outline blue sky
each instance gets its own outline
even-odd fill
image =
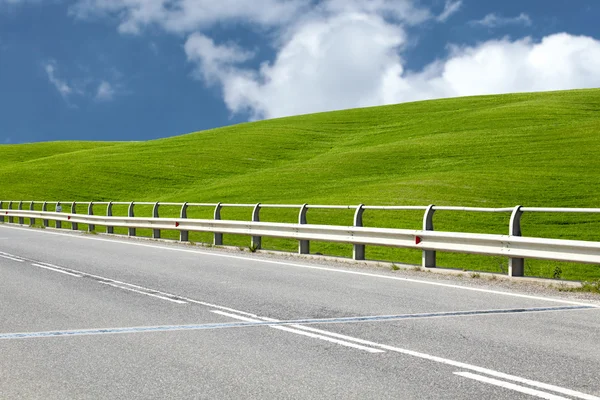
[[[253,120],[331,110],[437,98],[490,93],[600,87],[600,3],[596,0],[531,0],[527,1],[435,0],[0,0],[0,144],[63,140],[147,140]]]

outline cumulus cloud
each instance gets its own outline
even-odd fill
[[[374,88],[381,84],[381,78],[392,68],[400,64],[400,59],[395,50],[405,42],[405,32],[397,26],[389,24],[379,17],[360,14],[347,14],[330,19],[310,22],[300,27],[280,51],[273,64],[264,64],[259,71],[239,69],[232,64],[206,69],[206,59],[210,59],[214,49],[194,45],[198,37],[191,37],[185,47],[189,60],[202,60],[198,65],[203,74],[208,73],[211,80],[216,80],[222,85],[225,101],[233,112],[248,111],[256,118],[280,116],[306,112],[367,105],[378,101]],[[225,50],[221,47],[221,52],[228,54]]]
[[[523,13],[515,17],[505,17],[499,16],[494,13],[490,13],[480,20],[471,21],[470,24],[484,26],[489,28],[493,28],[501,26],[510,25],[517,25],[532,26],[532,20],[527,14]]]
[[[407,35],[407,27],[425,22],[438,23],[446,21],[463,7],[461,0],[447,0],[438,16],[415,0],[165,0],[78,0],[70,11],[79,18],[109,16],[118,20],[120,32],[139,33],[147,26],[186,36],[184,50],[194,69],[193,77],[221,89],[226,106],[232,113],[247,113],[254,119],[267,118],[347,108],[395,103],[416,100],[468,95],[593,87],[600,86],[600,41],[588,37],[559,33],[539,39],[528,38],[492,40],[468,47],[458,45],[450,46],[448,55],[416,71],[406,70],[407,43],[415,44]],[[276,38],[269,43],[276,56],[269,59],[256,60],[258,53],[231,42],[217,42],[207,35],[208,28],[229,23],[257,27]],[[494,27],[510,24],[532,25],[527,13],[511,18],[490,14],[472,25]]]
[[[444,22],[457,12],[459,11],[462,5],[462,1],[460,0],[457,1],[447,0],[444,9],[441,14],[436,17],[436,19],[440,22]]]
[[[387,104],[426,99],[485,94],[568,89],[600,86],[600,41],[587,37],[570,35],[565,33],[548,36],[539,41],[528,38],[514,41],[506,39],[485,42],[473,47],[454,47],[446,59],[436,61],[420,71],[407,71],[401,55],[406,36],[402,29],[375,16],[349,14],[325,21],[309,23],[297,30],[290,40],[280,50],[274,62],[265,64],[257,71],[236,67],[237,59],[206,70],[206,61],[199,62],[198,67],[204,78],[221,85],[225,103],[232,112],[249,112],[253,118],[269,118],[338,109]],[[191,61],[210,59],[201,47],[191,45],[189,40],[186,50]]]

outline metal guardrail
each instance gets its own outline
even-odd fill
[[[179,230],[181,241],[189,241],[189,231],[214,233],[213,245],[223,245],[223,234],[251,235],[251,247],[260,248],[263,236],[299,240],[299,254],[309,254],[311,240],[353,244],[353,259],[365,260],[365,246],[370,245],[422,249],[422,266],[426,268],[436,267],[436,251],[443,251],[509,257],[509,276],[524,276],[524,259],[528,258],[600,264],[600,242],[521,237],[521,218],[524,212],[579,213],[600,213],[600,208],[526,208],[519,206],[508,208],[453,207],[443,206],[349,206],[254,204],[128,202],[66,202],[0,201],[0,223],[7,218],[9,223],[14,223],[15,217],[22,226],[26,217],[33,226],[39,218],[47,228],[50,220],[55,221],[57,228],[62,228],[62,222],[71,222],[73,230],[78,230],[78,224],[88,224],[88,231],[94,231],[97,225],[106,227],[106,233],[114,233],[114,227],[128,228],[128,236],[136,236],[136,229],[152,229],[152,238],[161,238],[161,230]],[[509,235],[482,234],[433,231],[433,217],[435,211],[456,211],[510,213]],[[415,230],[363,227],[363,215],[366,210],[424,210],[423,230]],[[345,209],[354,210],[354,223],[352,227],[307,224],[307,213],[309,209]],[[260,212],[261,208],[299,208],[298,224],[260,222]],[[221,220],[221,212],[224,207],[241,207],[252,208],[252,221]],[[188,219],[188,207],[214,207],[214,219]],[[159,206],[180,206],[179,218],[160,218]],[[135,205],[153,206],[152,217],[146,218],[135,217]],[[124,205],[128,207],[128,216],[113,216],[113,205]],[[106,216],[94,215],[94,206],[106,205]],[[77,214],[77,205],[87,205],[87,214]],[[60,212],[63,205],[70,205],[70,212]],[[41,204],[42,211],[33,210],[36,204]],[[48,204],[53,204],[55,211],[48,211]]]

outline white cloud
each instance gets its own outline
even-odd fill
[[[59,79],[56,72],[57,70],[56,62],[50,60],[44,67],[49,81],[56,89],[60,93],[62,97],[66,99],[69,95],[73,93],[74,91],[73,87],[71,86],[64,80]]]
[[[268,118],[339,109],[395,103],[415,100],[468,95],[593,87],[600,86],[600,40],[563,33],[548,36],[540,40],[526,38],[518,40],[501,39],[489,41],[470,47],[452,46],[447,56],[417,71],[407,71],[405,44],[412,41],[404,27],[425,22],[445,22],[463,6],[461,0],[446,0],[443,11],[437,16],[414,0],[146,0],[78,0],[70,12],[79,17],[108,16],[118,20],[120,32],[137,33],[147,27],[158,27],[168,32],[187,35],[184,50],[190,63],[194,65],[194,77],[221,89],[226,106],[234,113],[248,113],[254,118]],[[271,45],[275,52],[273,59],[259,60],[260,67],[248,68],[248,61],[260,54],[234,43],[217,43],[205,33],[208,27],[239,23],[259,28],[275,38]],[[511,24],[532,25],[527,13],[511,18],[490,14],[471,24],[490,27]]]
[[[378,100],[374,88],[380,85],[382,76],[392,67],[400,64],[400,60],[395,50],[404,43],[404,31],[397,26],[389,24],[379,17],[362,14],[346,14],[326,20],[313,21],[302,26],[282,48],[273,64],[263,64],[260,71],[239,70],[233,64],[206,69],[206,61],[200,61],[199,70],[213,80],[217,80],[222,84],[225,101],[233,112],[249,111],[257,118],[279,116],[372,104]],[[196,61],[209,59],[214,50],[193,45],[198,37],[191,37],[185,48],[189,58]]]
[[[490,41],[471,47],[455,47],[447,59],[438,61],[417,72],[406,71],[401,55],[406,33],[398,26],[387,22],[376,16],[361,14],[347,14],[333,18],[307,23],[295,31],[291,38],[280,50],[274,62],[264,63],[258,71],[241,68],[235,64],[243,59],[216,58],[220,62],[207,64],[211,53],[230,54],[231,48],[216,46],[207,38],[212,47],[193,46],[194,37],[189,39],[186,49],[189,59],[198,63],[198,70],[203,78],[221,85],[226,106],[234,113],[249,112],[253,118],[269,118],[330,110],[395,103],[425,99],[484,94],[568,89],[600,86],[600,41],[587,37],[570,35],[566,33],[551,35],[538,42],[529,38],[513,41],[507,39]]]
[[[486,15],[483,19],[469,22],[472,25],[479,25],[491,28],[508,25],[517,25],[532,26],[532,20],[527,14],[523,13],[515,17],[505,17],[499,16],[494,13]]]
[[[95,98],[100,101],[109,101],[113,99],[116,93],[116,91],[114,87],[110,83],[106,81],[102,81],[98,86]]]
[[[435,18],[440,22],[444,22],[447,21],[450,17],[460,10],[460,9],[462,5],[462,0],[453,1],[451,0],[447,0],[444,9],[440,15]]]

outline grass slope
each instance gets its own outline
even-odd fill
[[[430,101],[302,116],[244,124],[149,142],[109,144],[51,143],[0,147],[0,199],[116,200],[213,202],[414,205],[510,206],[598,207],[600,203],[600,134],[600,89],[558,92],[475,97]],[[526,215],[523,221],[524,235],[600,241],[600,216]],[[438,212],[435,219],[437,230],[507,233],[509,216]],[[527,275],[583,279],[600,277],[600,267],[534,261],[527,263]],[[506,271],[506,260],[442,253],[439,264],[461,268],[497,271]],[[372,226],[420,228],[421,213],[371,212],[365,214],[366,223]],[[369,258],[418,263],[420,254],[413,251],[372,247],[366,252]],[[351,224],[352,212],[315,211],[309,213],[309,222]],[[350,255],[350,246],[314,243],[312,250],[329,254]],[[296,211],[263,211],[264,220],[295,221]],[[266,247],[292,250],[295,242],[265,239]],[[250,211],[227,210],[226,218],[247,219]],[[247,239],[229,238],[229,244],[246,245]],[[210,210],[197,210],[198,216],[210,217]],[[140,208],[139,215],[150,211]],[[199,235],[198,240],[209,239]]]

